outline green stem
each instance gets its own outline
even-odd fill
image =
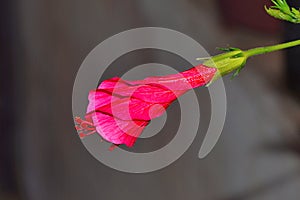
[[[260,47],[244,51],[244,54],[247,58],[253,56],[258,55],[275,51],[280,50],[287,48],[289,48],[295,46],[300,45],[300,40],[297,40],[293,41],[281,44],[269,46],[264,47]]]
[[[218,71],[208,85],[209,85],[213,82],[220,77],[228,74],[234,71],[233,77],[239,74],[240,70],[244,67],[248,58],[252,56],[263,54],[292,47],[299,45],[300,45],[300,40],[296,40],[294,41],[276,45],[255,48],[243,51],[243,50],[236,48],[231,48],[225,49],[226,51],[225,53],[214,56],[202,63],[206,66],[209,67],[217,68]]]

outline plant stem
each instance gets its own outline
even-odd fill
[[[253,56],[258,55],[275,51],[280,50],[287,48],[293,47],[299,45],[300,45],[300,40],[296,40],[294,41],[293,41],[281,44],[269,46],[263,47],[254,48],[249,50],[244,51],[244,54],[247,58]]]

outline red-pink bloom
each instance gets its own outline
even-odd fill
[[[103,81],[97,89],[89,92],[89,103],[85,117],[85,121],[78,118],[75,119],[77,124],[76,128],[80,133],[80,137],[84,137],[87,135],[97,132],[106,140],[115,144],[124,144],[131,147],[144,129],[149,123],[151,119],[161,116],[169,105],[180,96],[189,90],[193,88],[205,85],[214,78],[217,68],[207,67],[201,64],[186,71],[176,74],[164,76],[149,77],[143,80],[139,80],[131,81],[123,80],[117,77]]]

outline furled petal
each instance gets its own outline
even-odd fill
[[[151,119],[161,116],[165,111],[169,105],[181,95],[193,88],[205,85],[211,80],[216,72],[216,68],[210,68],[203,65],[199,65],[181,73],[164,76],[149,77],[143,80],[126,81],[116,77],[103,81],[96,90],[92,90],[89,94],[89,103],[87,110],[86,119],[92,122],[97,132],[106,140],[115,144],[125,144],[128,146],[132,146],[143,130],[149,123]]]
[[[91,114],[91,117],[98,133],[106,140],[113,143],[114,144],[124,144],[130,147],[132,146],[145,127],[146,126],[148,125],[149,121],[139,120],[121,120],[110,115],[104,114],[100,112],[95,112]]]

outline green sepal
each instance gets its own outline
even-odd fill
[[[225,52],[230,52],[238,50],[241,50],[239,48],[231,47],[218,47],[215,49]]]
[[[233,77],[237,76],[238,74],[244,66],[246,62],[247,58],[247,56],[241,49],[232,47],[227,47],[229,48],[217,48],[220,50],[226,52],[221,54],[211,57],[212,58],[206,61],[202,64],[208,67],[212,67],[217,69],[216,73],[212,79],[206,86],[208,86],[216,80],[221,77],[234,71]]]
[[[230,79],[232,80],[233,79],[237,76],[238,76],[241,71],[244,67],[246,63],[246,62],[240,66],[232,75]]]

